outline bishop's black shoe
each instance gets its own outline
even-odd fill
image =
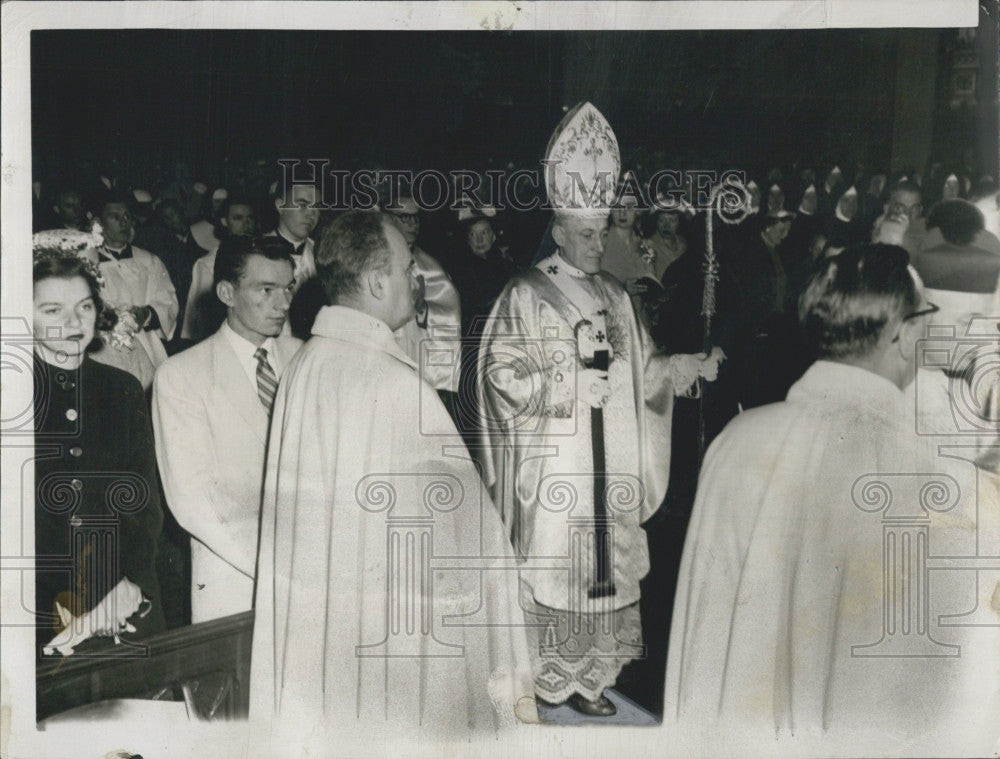
[[[602,695],[596,700],[592,701],[585,698],[580,693],[574,693],[569,698],[567,702],[572,708],[581,713],[591,716],[605,717],[615,715],[617,711],[615,704],[606,697]]]

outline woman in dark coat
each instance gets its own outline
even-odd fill
[[[100,276],[94,264],[67,251],[36,250],[33,268],[34,295],[33,328],[34,339],[35,519],[37,654],[70,653],[77,647],[87,650],[140,638],[165,628],[155,567],[156,544],[163,520],[157,485],[152,432],[142,387],[132,375],[88,358],[101,319]]]

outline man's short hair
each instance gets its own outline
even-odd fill
[[[237,195],[233,196],[230,196],[225,199],[220,209],[219,220],[227,217],[231,208],[234,206],[244,206],[250,208],[252,212],[256,210],[253,202],[245,197]]]
[[[322,201],[319,178],[314,181],[308,178],[312,167],[306,166],[297,166],[295,176],[291,170],[284,172],[275,183],[273,197],[277,200],[282,201],[282,206],[290,200],[292,193],[296,187],[306,187],[311,188],[315,191],[317,203]],[[302,172],[305,178],[298,177],[298,171]]]
[[[256,216],[257,209],[252,201],[247,198],[238,196],[230,196],[225,199],[219,213],[218,218],[214,220],[213,226],[217,238],[221,239],[228,234],[226,225],[222,224],[222,220],[228,217],[230,210],[233,206],[244,206],[251,209],[251,215]]]
[[[216,255],[213,272],[214,286],[224,281],[236,284],[245,271],[249,255],[259,255],[271,260],[288,262],[294,271],[295,264],[292,257],[293,247],[281,237],[253,237],[245,235],[229,235],[221,240]]]
[[[388,269],[391,259],[388,240],[383,229],[383,213],[376,211],[347,211],[335,219],[322,231],[315,254],[317,273],[329,303],[336,303],[340,298],[360,293],[363,286],[362,279],[368,272]]]
[[[103,216],[108,205],[117,204],[123,205],[131,212],[135,203],[134,195],[121,190],[115,189],[105,194],[101,201],[100,208],[100,216]]]
[[[909,256],[906,250],[898,246],[883,244],[868,244],[849,247],[837,255],[825,259],[820,262],[799,301],[799,318],[805,339],[818,358],[832,358],[865,357],[876,347],[887,325],[915,310],[919,299],[914,279],[908,267]]]
[[[976,206],[969,202],[961,199],[942,200],[932,208],[928,215],[926,225],[928,229],[939,228],[945,241],[953,245],[964,246],[972,243],[977,233],[984,229],[985,221],[983,214]]]

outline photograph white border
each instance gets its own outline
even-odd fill
[[[343,29],[560,31],[565,30],[809,29],[845,27],[977,27],[978,3],[974,0],[643,0],[631,2],[453,2],[430,2],[6,2],[2,7],[2,114],[2,184],[0,190],[2,273],[0,284],[3,339],[29,327],[31,310],[30,265],[31,229],[30,32],[36,29],[120,29],[143,28],[186,29],[330,30]],[[40,733],[35,726],[33,628],[3,626],[0,650],[0,756],[21,759],[95,759],[121,749],[143,754],[144,759],[190,756],[241,757],[251,755],[247,723],[226,724],[105,722],[69,724]],[[665,735],[658,729],[537,726],[519,730],[516,736],[475,746],[423,745],[415,753],[437,756],[518,756],[695,755],[697,746],[665,745]],[[22,461],[30,455],[30,438],[6,439],[0,462],[0,592],[3,620],[17,619],[21,594],[33,598],[33,578],[16,570],[25,566],[23,546],[33,545],[33,523],[22,523],[22,492],[32,492],[33,483],[22,480]],[[4,421],[31,405],[31,373],[4,365],[0,393]],[[398,755],[393,744],[332,745],[330,756]]]

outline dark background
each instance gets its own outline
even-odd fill
[[[880,30],[648,32],[335,32],[127,30],[39,31],[32,32],[32,120],[35,177],[58,175],[82,160],[142,184],[152,174],[176,174],[178,160],[205,182],[226,181],[234,165],[286,157],[322,157],[343,168],[486,168],[509,163],[536,168],[564,107],[587,98],[606,114],[617,133],[625,161],[655,168],[765,168],[802,164],[818,169],[863,164],[872,172],[925,171],[932,161],[997,176],[996,2],[973,39],[960,40],[957,30]],[[956,99],[956,77],[968,73],[971,59],[974,96]]]

